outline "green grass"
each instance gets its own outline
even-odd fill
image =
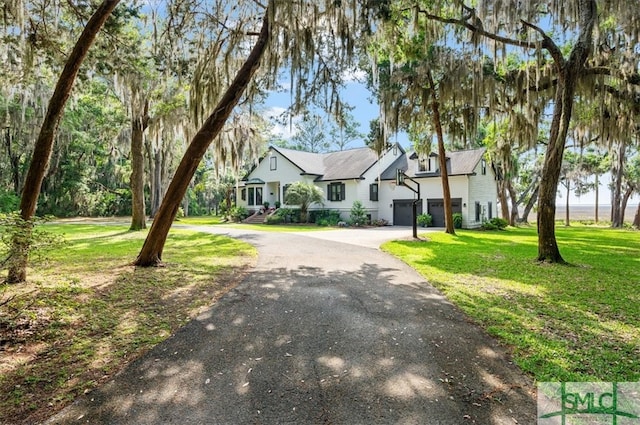
[[[49,256],[49,261],[29,270],[29,280],[26,284],[6,286],[0,294],[0,300],[16,295],[15,299],[0,309],[0,335],[4,350],[0,351],[0,424],[10,419],[16,423],[35,423],[62,407],[77,396],[101,384],[126,364],[169,336],[204,308],[241,281],[243,271],[255,260],[257,250],[245,243],[225,237],[173,228],[169,236],[163,257],[165,268],[135,268],[130,265],[141,248],[146,232],[129,232],[126,225],[52,224],[45,227],[55,233],[64,233],[68,242],[63,248]]]
[[[474,320],[511,347],[517,364],[540,381],[640,381],[640,232],[588,227],[558,227],[557,238],[563,257],[569,262],[568,266],[536,262],[537,236],[534,228],[509,228],[505,231],[488,232],[458,230],[456,236],[439,233],[428,233],[429,241],[397,241],[384,244],[383,249],[399,257],[417,270]]]
[[[223,218],[220,216],[213,216],[202,216],[184,217],[176,220],[174,224],[198,225],[215,225],[223,223]]]

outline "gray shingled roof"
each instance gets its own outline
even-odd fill
[[[301,170],[303,174],[318,175],[317,181],[339,180],[356,179],[361,178],[364,173],[375,164],[377,160],[377,156],[374,151],[367,147],[322,154],[318,153],[312,153],[276,147],[271,147],[287,158]]]
[[[322,175],[324,172],[324,166],[322,160],[322,154],[277,147],[270,147],[280,153],[300,169],[303,174]]]
[[[447,152],[448,166],[448,175],[466,175],[473,174],[476,167],[482,158],[485,152],[484,148],[470,150]],[[395,180],[396,176],[396,169],[402,169],[407,176],[415,178],[437,176],[441,173],[416,173],[417,167],[417,157],[414,152],[409,152],[401,156],[388,167],[381,175],[381,180]]]

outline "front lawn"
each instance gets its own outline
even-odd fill
[[[458,230],[456,236],[429,232],[427,241],[395,241],[383,245],[383,249],[402,259],[417,270],[469,316],[513,349],[514,359],[520,367],[540,381],[640,381],[640,232],[588,227],[557,227],[557,236],[562,255],[571,264],[567,266],[535,262],[537,239],[535,228],[509,228],[505,231],[480,231]]]
[[[257,250],[245,243],[225,237],[177,229],[171,230],[163,257],[167,267],[157,268],[135,268],[130,265],[141,248],[146,232],[128,232],[128,223],[107,225],[83,224],[46,225],[53,233],[65,233],[68,244],[50,256],[50,260],[29,271],[29,281],[25,284],[0,287],[0,303],[14,296],[13,300],[0,308],[0,423],[39,423],[81,394],[99,386],[126,364],[166,338],[242,280],[242,276],[255,260]]]

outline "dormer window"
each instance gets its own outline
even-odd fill
[[[429,163],[428,158],[419,158],[418,161],[418,172],[427,172],[428,170]]]
[[[430,156],[423,158],[419,158],[417,162],[418,166],[418,170],[417,171],[421,173],[425,173],[434,172],[435,170],[435,158]]]

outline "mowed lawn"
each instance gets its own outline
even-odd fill
[[[383,245],[383,249],[399,257],[417,270],[475,321],[512,348],[515,360],[522,369],[532,374],[537,381],[640,381],[640,231],[575,226],[557,228],[557,237],[562,255],[570,266],[536,262],[537,236],[535,228],[509,228],[504,231],[480,231],[460,230],[455,237],[442,233],[428,233],[428,241],[396,241]]]
[[[49,260],[29,270],[29,281],[25,284],[0,287],[0,301],[14,297],[12,301],[0,308],[0,423],[39,423],[81,394],[88,392],[105,382],[125,365],[165,339],[242,280],[243,275],[255,261],[258,252],[248,244],[222,236],[177,229],[172,230],[167,241],[163,257],[165,268],[136,268],[130,265],[142,246],[146,232],[128,232],[128,223],[103,225],[85,224],[47,225],[43,227],[53,233],[66,235],[67,244],[49,255]]]

